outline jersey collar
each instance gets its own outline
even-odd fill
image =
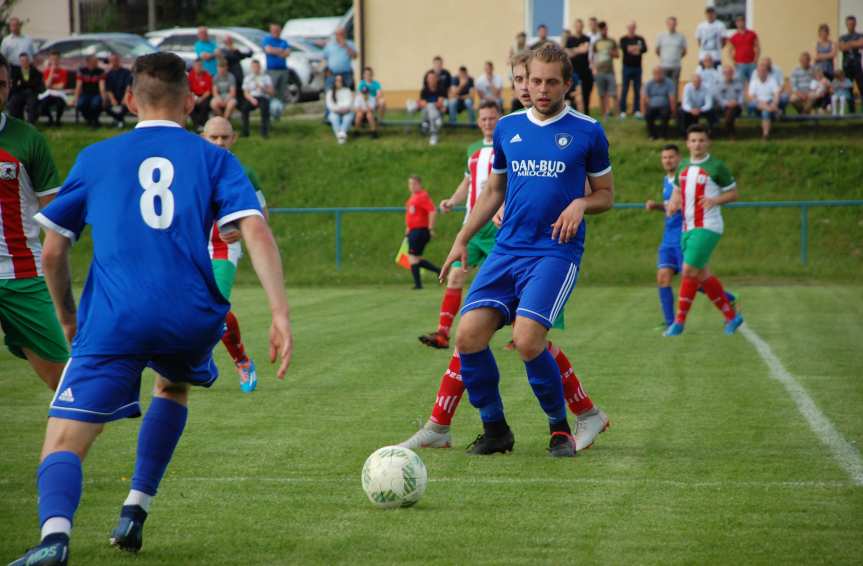
[[[0,132],[2,132],[5,128],[7,121],[7,117],[5,112],[1,113],[0,114]]]
[[[181,126],[175,122],[167,120],[145,120],[137,123],[136,128],[157,127],[173,127],[180,128]]]
[[[560,112],[555,116],[551,118],[545,120],[541,120],[535,116],[535,110],[532,106],[526,113],[528,119],[534,124],[540,127],[544,127],[554,123],[563,118],[568,113],[569,107],[564,104],[564,105]]]
[[[690,164],[699,164],[703,163],[709,159],[711,154],[707,153],[703,158],[698,160],[693,160],[695,159],[690,160]]]

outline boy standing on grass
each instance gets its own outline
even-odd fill
[[[434,233],[434,225],[436,217],[436,208],[427,191],[422,187],[421,178],[417,175],[410,175],[408,185],[411,195],[406,203],[406,212],[405,221],[406,225],[405,234],[408,240],[408,256],[414,283],[414,289],[422,289],[422,284],[420,276],[420,267],[436,273],[440,274],[440,269],[430,262],[422,257],[424,250]]]
[[[678,311],[674,323],[669,326],[664,336],[677,336],[682,334],[688,313],[699,287],[703,287],[704,291],[725,318],[725,334],[733,334],[743,322],[742,316],[737,313],[729,301],[720,280],[711,274],[708,268],[709,260],[722,235],[724,226],[720,206],[735,201],[738,196],[735,180],[725,163],[709,155],[710,139],[706,128],[698,123],[688,127],[686,142],[691,156],[683,161],[675,176],[672,198],[666,207],[666,212],[670,217],[679,211],[683,213],[681,244],[683,252],[683,270],[679,294]]]

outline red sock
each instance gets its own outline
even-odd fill
[[[719,279],[714,276],[712,276],[702,281],[702,285],[706,294],[717,308],[721,311],[727,322],[731,320],[737,315],[728,300],[723,287]]]
[[[229,311],[225,318],[226,328],[221,340],[235,363],[245,361],[247,357],[242,340],[238,321],[233,312]]]
[[[687,277],[682,277],[679,293],[678,311],[675,322],[679,324],[684,324],[689,311],[697,292],[699,285],[698,279],[694,277]]]
[[[450,329],[461,304],[462,292],[462,288],[447,288],[441,303],[439,324],[438,331],[449,338]]]
[[[452,357],[448,368],[443,374],[437,395],[436,400],[431,417],[432,422],[442,425],[450,425],[451,421],[465,389],[462,379],[461,373],[461,367],[459,355],[456,351]]]
[[[582,414],[593,409],[594,405],[588,395],[584,390],[570,362],[562,350],[558,348],[555,357],[560,373],[563,385],[565,399],[571,411],[577,415]],[[554,350],[550,341],[549,344],[549,349],[554,356]]]

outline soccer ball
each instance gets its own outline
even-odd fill
[[[370,501],[376,506],[382,508],[410,507],[419,501],[425,491],[428,477],[426,467],[417,454],[409,449],[396,446],[387,446],[377,450],[368,457],[362,469],[362,486]]]

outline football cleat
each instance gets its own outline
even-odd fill
[[[449,426],[442,425],[429,421],[408,439],[397,445],[399,446],[413,450],[421,448],[451,448],[451,435],[449,431]]]
[[[560,431],[556,431],[551,434],[548,451],[551,457],[574,457],[577,451],[576,450],[575,441],[572,435],[566,432]]]
[[[245,361],[236,363],[236,367],[240,377],[240,386],[242,391],[246,393],[252,393],[256,388],[257,380],[255,364],[252,359],[247,357]]]
[[[514,446],[514,436],[511,429],[507,429],[505,433],[501,436],[490,436],[486,434],[480,434],[467,448],[467,453],[473,455],[488,455],[496,453],[508,453],[512,451]]]
[[[581,415],[577,416],[576,427],[576,431],[573,436],[575,444],[575,449],[579,452],[591,447],[596,437],[601,433],[606,431],[609,427],[609,420],[606,414],[602,410],[595,408]]]
[[[120,518],[117,526],[112,532],[110,536],[110,544],[115,547],[128,552],[136,553],[142,548],[143,530],[143,526],[147,516],[147,512],[141,507],[137,505],[122,506]]]
[[[738,313],[734,318],[726,323],[724,327],[724,333],[727,335],[731,335],[735,333],[738,328],[744,321],[743,317]]]
[[[679,323],[675,322],[667,328],[667,329],[663,334],[663,336],[670,337],[678,336],[682,334],[684,330],[684,325]]]
[[[57,533],[46,536],[39,545],[31,548],[22,556],[18,559],[10,563],[9,566],[66,566],[68,561],[69,549],[69,538],[67,534]]]
[[[430,347],[437,349],[449,349],[449,339],[446,335],[439,331],[435,332],[421,336],[418,338],[420,342]]]

